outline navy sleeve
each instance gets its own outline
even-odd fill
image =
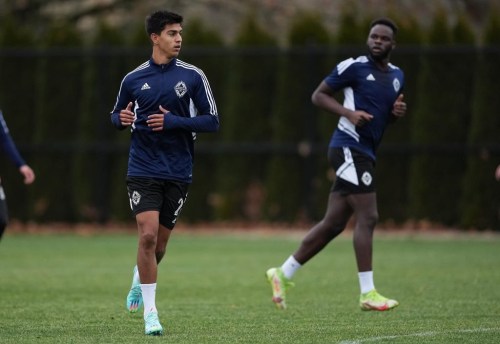
[[[125,83],[127,78],[124,78],[121,83],[116,102],[114,107],[111,113],[111,121],[114,126],[118,129],[123,130],[128,126],[122,126],[119,116],[121,110],[126,108],[129,102],[133,100],[128,91]]]
[[[166,130],[179,128],[194,132],[214,132],[219,130],[219,119],[214,98],[207,79],[202,71],[198,70],[195,79],[195,85],[193,93],[191,96],[190,117],[178,116],[172,113],[167,113],[164,117],[164,125]]]
[[[164,116],[164,122],[165,130],[172,129],[183,129],[194,132],[216,132],[219,128],[219,121],[217,116],[211,115],[199,115],[195,117],[185,117],[174,115],[176,114],[168,113]]]
[[[10,134],[2,113],[0,110],[0,126],[1,124],[0,133],[0,143],[2,147],[5,151],[9,157],[18,168],[26,164],[25,160],[21,156]]]
[[[325,83],[335,91],[336,91],[352,86],[352,80],[355,80],[355,68],[352,68],[353,64],[354,64],[355,60],[351,58],[343,61],[339,63],[336,67],[325,79]]]

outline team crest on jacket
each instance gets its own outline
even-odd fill
[[[398,79],[396,77],[393,81],[393,85],[395,92],[398,92],[401,86],[401,85]]]
[[[186,92],[187,92],[187,88],[186,84],[182,81],[179,81],[175,86],[174,88],[176,93],[179,98],[183,97]]]

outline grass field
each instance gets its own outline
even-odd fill
[[[500,343],[500,237],[459,236],[377,235],[375,243],[375,283],[381,293],[399,300],[401,305],[391,312],[361,312],[358,307],[359,290],[350,235],[346,234],[330,244],[323,252],[305,266],[295,277],[296,287],[289,292],[287,312],[278,311],[270,301],[270,288],[263,276],[268,267],[280,264],[298,245],[301,235],[226,234],[196,235],[178,231],[173,235],[165,259],[160,266],[157,295],[157,304],[166,335],[162,337],[146,337],[143,333],[142,312],[129,315],[125,308],[125,297],[129,289],[136,248],[136,236],[131,234],[114,234],[83,236],[71,235],[6,235],[0,244],[0,343],[317,343]]]

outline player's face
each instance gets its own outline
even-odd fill
[[[152,36],[153,42],[161,53],[163,55],[167,58],[170,59],[177,57],[180,53],[182,41],[182,28],[181,24],[167,24],[164,29],[159,35],[153,34]]]
[[[388,58],[390,53],[393,49],[395,45],[392,29],[386,25],[378,24],[371,29],[367,40],[367,44],[369,49],[370,54],[374,60],[384,60]]]

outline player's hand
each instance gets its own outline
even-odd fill
[[[126,109],[121,110],[119,115],[120,121],[123,126],[128,126],[133,124],[135,117],[134,111],[133,113],[132,111],[133,103],[131,102],[129,102]]]
[[[362,126],[369,122],[373,119],[373,116],[363,111],[357,110],[355,111],[350,111],[346,116],[350,122],[354,124],[356,126]]]
[[[35,174],[33,170],[27,165],[22,165],[19,169],[20,173],[24,176],[24,183],[28,185],[29,184],[33,183],[35,179]]]
[[[160,104],[159,108],[161,112],[161,113],[157,114],[153,114],[148,116],[147,125],[154,131],[161,131],[163,130],[164,120],[164,115],[168,113],[170,111],[166,109],[164,109]]]
[[[393,106],[392,114],[396,117],[399,118],[404,116],[405,115],[407,106],[405,102],[404,101],[404,95],[402,94],[400,94],[396,100]]]
[[[498,165],[495,172],[495,176],[497,181],[500,181],[500,165]]]

